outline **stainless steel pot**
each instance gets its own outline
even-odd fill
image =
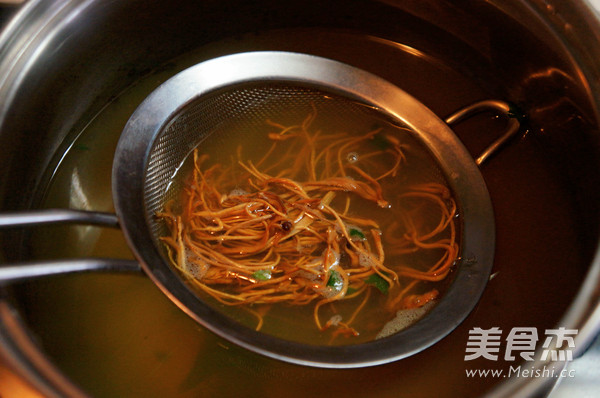
[[[498,238],[495,279],[472,318],[434,349],[455,359],[450,364],[465,366],[464,356],[469,327],[493,327],[496,321],[506,326],[568,327],[578,329],[575,356],[582,354],[597,333],[600,320],[597,292],[600,285],[600,263],[597,252],[600,196],[599,135],[600,28],[594,11],[583,1],[466,1],[456,4],[444,1],[314,1],[280,2],[268,0],[253,2],[223,1],[152,1],[47,0],[27,2],[0,37],[0,209],[15,210],[39,207],[81,132],[109,105],[141,79],[154,85],[187,62],[245,50],[288,50],[312,53],[352,64],[396,83],[442,116],[474,100],[492,97],[503,98],[518,104],[529,116],[529,130],[517,145],[484,172],[497,214]],[[483,393],[509,395],[549,391],[556,379],[514,377],[473,385],[465,381],[464,371],[446,371],[432,352],[416,359],[359,373],[337,371],[321,373],[279,365],[228,347],[227,355],[208,350],[222,363],[232,365],[217,371],[256,382],[256,395],[265,396],[292,389],[291,395],[305,393],[333,395],[351,390],[356,396],[443,393],[475,396]],[[46,396],[102,395],[98,384],[112,384],[78,372],[76,365],[93,369],[87,354],[98,341],[78,342],[65,360],[51,346],[58,326],[35,321],[36,292],[48,290],[35,284],[1,287],[0,316],[1,351],[13,367]],[[35,237],[20,233],[2,233],[0,244],[5,261],[31,259]],[[471,151],[477,152],[487,137],[478,135],[480,125],[475,122],[456,132]],[[128,386],[102,389],[104,395],[120,393],[139,394],[142,377],[132,372]],[[207,376],[186,393],[211,391],[211,383],[217,383],[223,395],[229,392],[226,381],[215,382]],[[116,361],[125,362],[138,351],[124,351]],[[456,390],[426,386],[437,380],[441,385],[452,384]],[[214,374],[196,364],[195,375]],[[537,285],[533,295],[520,295],[525,289]],[[57,312],[56,321],[67,319]],[[527,366],[546,366],[540,361]]]

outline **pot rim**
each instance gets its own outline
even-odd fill
[[[24,4],[0,34],[0,129],[2,128],[8,107],[18,88],[19,83],[24,77],[38,54],[39,46],[49,42],[56,31],[73,20],[78,14],[83,12],[95,1],[46,0],[42,1],[30,0]],[[47,396],[87,396],[63,376],[56,366],[48,362],[41,348],[34,343],[18,313],[11,304],[4,287],[0,288],[0,350],[10,365]],[[570,26],[571,32],[560,32],[550,24],[545,25],[562,43],[571,47],[570,55],[574,57],[575,63],[582,67],[583,79],[589,84],[588,91],[594,107],[593,111],[596,121],[600,120],[600,33],[599,13],[591,5],[590,0],[573,0],[570,4],[562,5],[569,12],[564,15],[577,17],[578,26]],[[580,327],[576,342],[575,356],[581,355],[600,331],[600,300],[596,294],[600,286],[600,250],[596,250],[593,261],[576,298],[558,324]],[[492,396],[527,396],[545,386],[550,380],[519,378],[501,384],[491,392]],[[537,9],[529,8],[543,21],[550,13],[542,8]],[[583,37],[589,41],[587,46],[572,37]],[[565,363],[556,362],[559,367]]]

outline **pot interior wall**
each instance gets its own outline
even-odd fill
[[[465,367],[506,369],[515,362],[464,362],[469,328],[499,326],[506,332],[515,326],[537,327],[539,331],[555,326],[570,304],[586,274],[598,240],[598,156],[595,110],[584,75],[548,30],[525,6],[511,9],[522,20],[531,21],[526,27],[505,14],[504,3],[461,2],[459,6],[444,1],[402,2],[335,1],[331,2],[237,2],[220,0],[199,2],[98,1],[85,3],[76,21],[54,28],[47,47],[26,70],[1,124],[0,141],[3,210],[42,205],[111,210],[110,165],[118,134],[130,114],[147,93],[178,70],[202,60],[229,53],[253,50],[284,50],[311,53],[350,63],[394,82],[442,117],[478,99],[499,98],[517,103],[529,116],[521,137],[482,168],[493,201],[497,224],[496,273],[476,310],[462,326],[432,349],[397,363],[360,370],[318,370],[284,364],[242,351],[201,329],[170,303],[147,278],[119,275],[85,275],[60,277],[15,285],[7,292],[42,348],[64,373],[92,395],[105,396],[229,396],[235,394],[258,396],[350,395],[355,396],[474,396],[490,390],[498,380],[466,378]],[[130,255],[120,232],[83,228],[51,228],[36,229],[31,235],[3,234],[2,244],[6,258]],[[456,134],[475,155],[503,128],[502,122],[484,114],[455,127]]]

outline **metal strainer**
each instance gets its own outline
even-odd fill
[[[484,290],[492,266],[495,237],[491,201],[478,167],[449,127],[425,106],[392,84],[369,73],[335,61],[303,54],[276,52],[255,52],[227,56],[201,63],[178,74],[156,89],[138,108],[128,122],[120,138],[113,164],[113,194],[118,221],[143,270],[167,296],[194,319],[215,333],[250,350],[278,359],[303,365],[346,368],[381,364],[409,356],[430,346],[451,332],[472,310]],[[158,239],[164,232],[164,227],[155,216],[176,189],[169,189],[175,173],[190,152],[209,136],[226,138],[230,131],[251,135],[264,130],[263,120],[280,118],[283,112],[296,120],[303,118],[314,104],[321,114],[330,114],[349,127],[364,124],[374,113],[388,122],[409,128],[435,159],[458,204],[461,218],[461,254],[451,286],[436,306],[422,319],[412,326],[388,337],[362,344],[339,346],[321,346],[304,344],[257,332],[239,323],[199,298],[168,263],[163,246]],[[32,225],[42,222],[88,222],[116,226],[117,217],[98,213],[40,211],[36,213],[8,214],[0,217],[0,226]],[[5,282],[69,270],[56,263],[2,267]],[[446,120],[452,124],[475,112],[491,109],[508,115],[509,106],[500,101],[486,101],[465,109]],[[100,265],[89,261],[71,264],[79,270],[105,268],[133,270],[137,265],[125,261],[118,264],[104,260]],[[476,161],[480,163],[518,130],[518,121],[510,118],[508,131]]]

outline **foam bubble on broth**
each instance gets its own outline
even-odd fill
[[[376,339],[384,338],[392,335],[407,328],[422,318],[434,306],[435,302],[431,301],[422,307],[416,308],[399,310],[396,315],[392,320],[385,324],[381,331],[377,334]]]

